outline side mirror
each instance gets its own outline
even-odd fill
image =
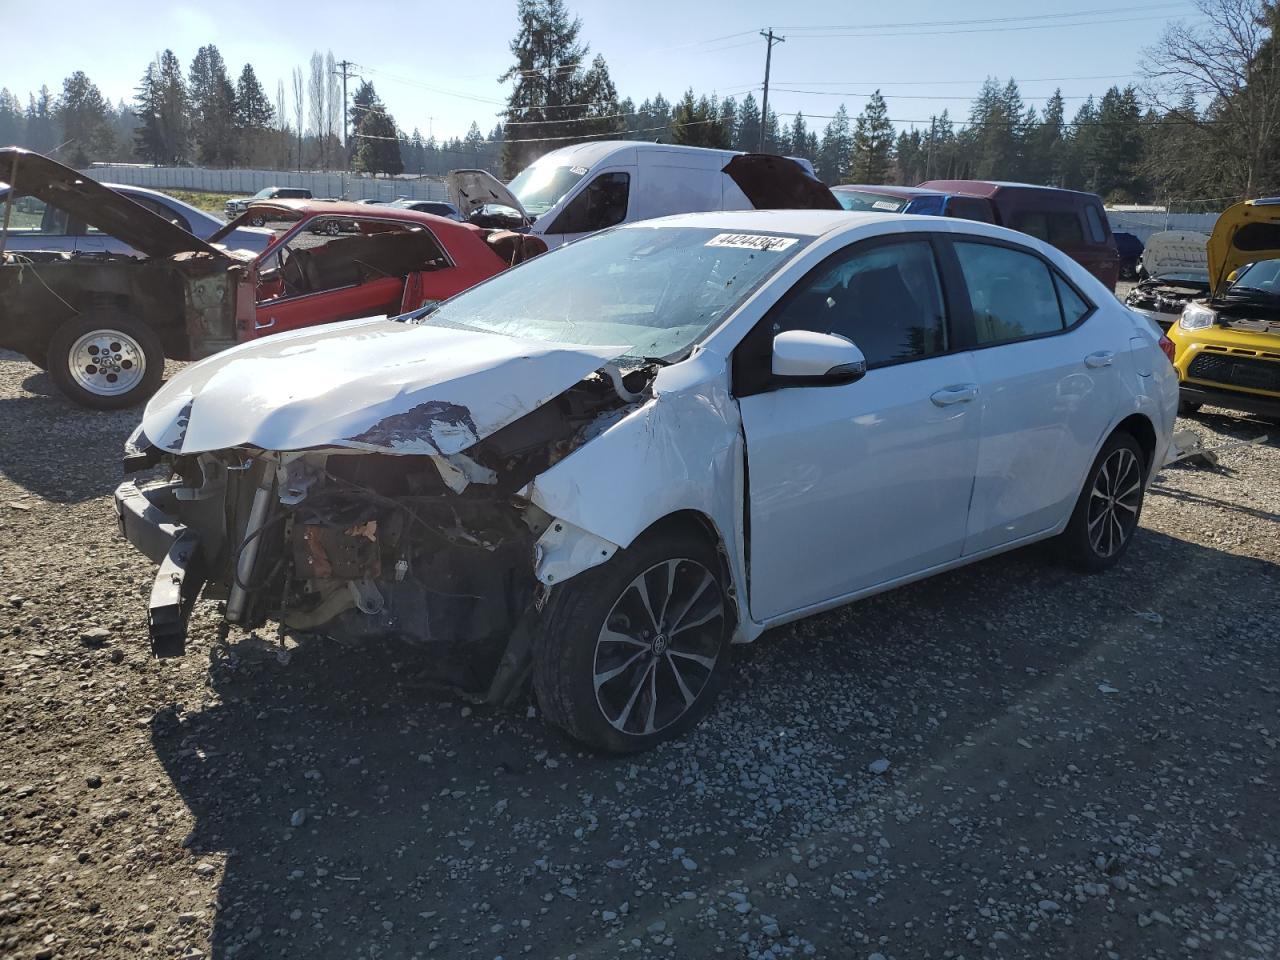
[[[842,384],[854,382],[866,374],[866,360],[861,350],[849,339],[839,335],[800,330],[780,332],[773,340],[772,359],[772,372],[775,377],[804,379],[818,383]]]

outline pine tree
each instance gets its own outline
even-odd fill
[[[274,117],[274,110],[250,64],[245,64],[237,81],[233,116],[241,160],[254,164],[261,163],[266,152],[270,126]]]
[[[17,97],[7,88],[0,88],[0,144],[19,144],[24,142],[25,126],[25,120],[21,104]]]
[[[734,97],[727,97],[719,103],[719,115],[720,125],[726,145],[731,148],[737,144],[738,121],[737,116],[737,105]]]
[[[890,175],[893,138],[893,128],[888,116],[886,103],[877,88],[856,121],[852,141],[851,176],[855,182],[865,184],[883,184]]]
[[[678,144],[722,148],[729,146],[721,124],[717,105],[704,95],[695,100],[693,91],[690,87],[677,104],[673,113],[671,125],[672,141]]]
[[[759,143],[761,124],[760,109],[752,93],[749,92],[744,99],[738,112],[737,140],[735,145],[737,150],[747,152],[756,152],[761,148]]]
[[[107,159],[114,146],[110,117],[110,108],[99,90],[82,71],[76,71],[64,80],[63,91],[56,104],[55,112],[62,131],[63,141],[68,144],[70,163],[77,167],[87,166],[94,158]]]
[[[810,140],[808,129],[802,113],[798,112],[791,125],[788,135],[788,155],[802,157],[811,161],[815,160],[816,156],[809,154]]]
[[[597,54],[583,77],[577,93],[584,106],[584,116],[590,121],[576,124],[583,136],[600,137],[618,137],[626,129],[625,118],[618,115],[623,112],[618,101],[617,92],[611,79],[606,61],[602,55]]]
[[[846,106],[842,103],[824,129],[821,143],[816,160],[816,170],[820,179],[833,186],[847,180],[852,149],[852,140]]]
[[[516,62],[499,78],[500,82],[514,81],[506,107],[506,124],[520,133],[505,144],[504,167],[507,176],[512,176],[545,151],[568,143],[578,133],[576,121],[586,112],[579,102],[581,63],[589,52],[588,46],[577,41],[582,22],[570,14],[563,0],[517,0],[519,30],[509,46]]]
[[[352,163],[352,169],[372,174],[398,175],[404,171],[400,140],[401,134],[395,122],[378,97],[371,83],[363,80],[357,92],[356,102],[360,105],[359,120],[355,125],[353,138],[356,142]],[[479,134],[478,128],[473,122],[472,127]]]
[[[1088,158],[1094,155],[1094,142],[1098,132],[1097,121],[1097,108],[1091,95],[1081,104],[1072,120],[1070,132],[1064,152],[1063,185],[1071,189],[1092,190],[1096,171],[1088,168]]]
[[[47,86],[42,85],[38,96],[29,95],[24,122],[26,143],[30,149],[43,153],[50,153],[60,142],[55,120],[55,109],[54,100]]]
[[[200,163],[215,166],[231,166],[235,161],[235,92],[228,77],[224,60],[216,47],[211,44],[199,48],[189,70],[189,94],[192,112],[192,125],[196,148],[196,157]]]

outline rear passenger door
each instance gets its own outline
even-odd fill
[[[970,556],[1053,528],[1071,512],[1091,460],[1120,403],[1123,390],[1120,364],[1128,345],[1127,332],[1095,315],[1096,307],[1044,258],[1026,247],[986,238],[955,236],[951,244],[970,311],[969,330],[981,393],[981,437],[964,553]]]

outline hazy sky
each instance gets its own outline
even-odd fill
[[[1136,80],[1142,49],[1155,41],[1167,21],[1196,15],[1190,0],[1120,0],[1106,8],[1097,0],[1071,0],[1063,7],[1004,0],[900,0],[896,3],[826,0],[786,4],[763,0],[729,2],[569,0],[582,22],[582,39],[606,58],[620,95],[641,101],[659,91],[673,101],[686,89],[740,97],[761,85],[766,41],[756,31],[770,26],[788,39],[774,49],[771,104],[781,115],[801,110],[820,128],[842,100],[855,115],[875,88],[881,88],[894,121],[921,122],[949,107],[953,117],[963,117],[984,76],[1015,77],[1029,103],[1038,104],[1060,86],[1070,115],[1086,95]],[[318,48],[359,64],[402,128],[444,137],[464,134],[473,118],[487,132],[497,120],[507,88],[495,80],[512,61],[508,45],[516,29],[515,0],[461,3],[370,0],[147,2],[116,0],[108,4],[75,0],[54,6],[0,0],[10,39],[0,64],[0,83],[25,98],[43,83],[57,93],[66,74],[82,68],[110,99],[130,99],[148,60],[167,46],[188,66],[198,46],[211,42],[219,47],[234,77],[248,60],[274,102],[277,83]]]

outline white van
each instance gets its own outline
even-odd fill
[[[830,190],[816,178],[807,161],[766,154],[743,154],[734,151],[636,141],[595,141],[559,148],[544,155],[505,185],[484,170],[457,170],[447,176],[451,200],[468,220],[487,226],[520,229],[541,236],[550,247],[617,224],[681,213],[746,209],[841,209]]]

